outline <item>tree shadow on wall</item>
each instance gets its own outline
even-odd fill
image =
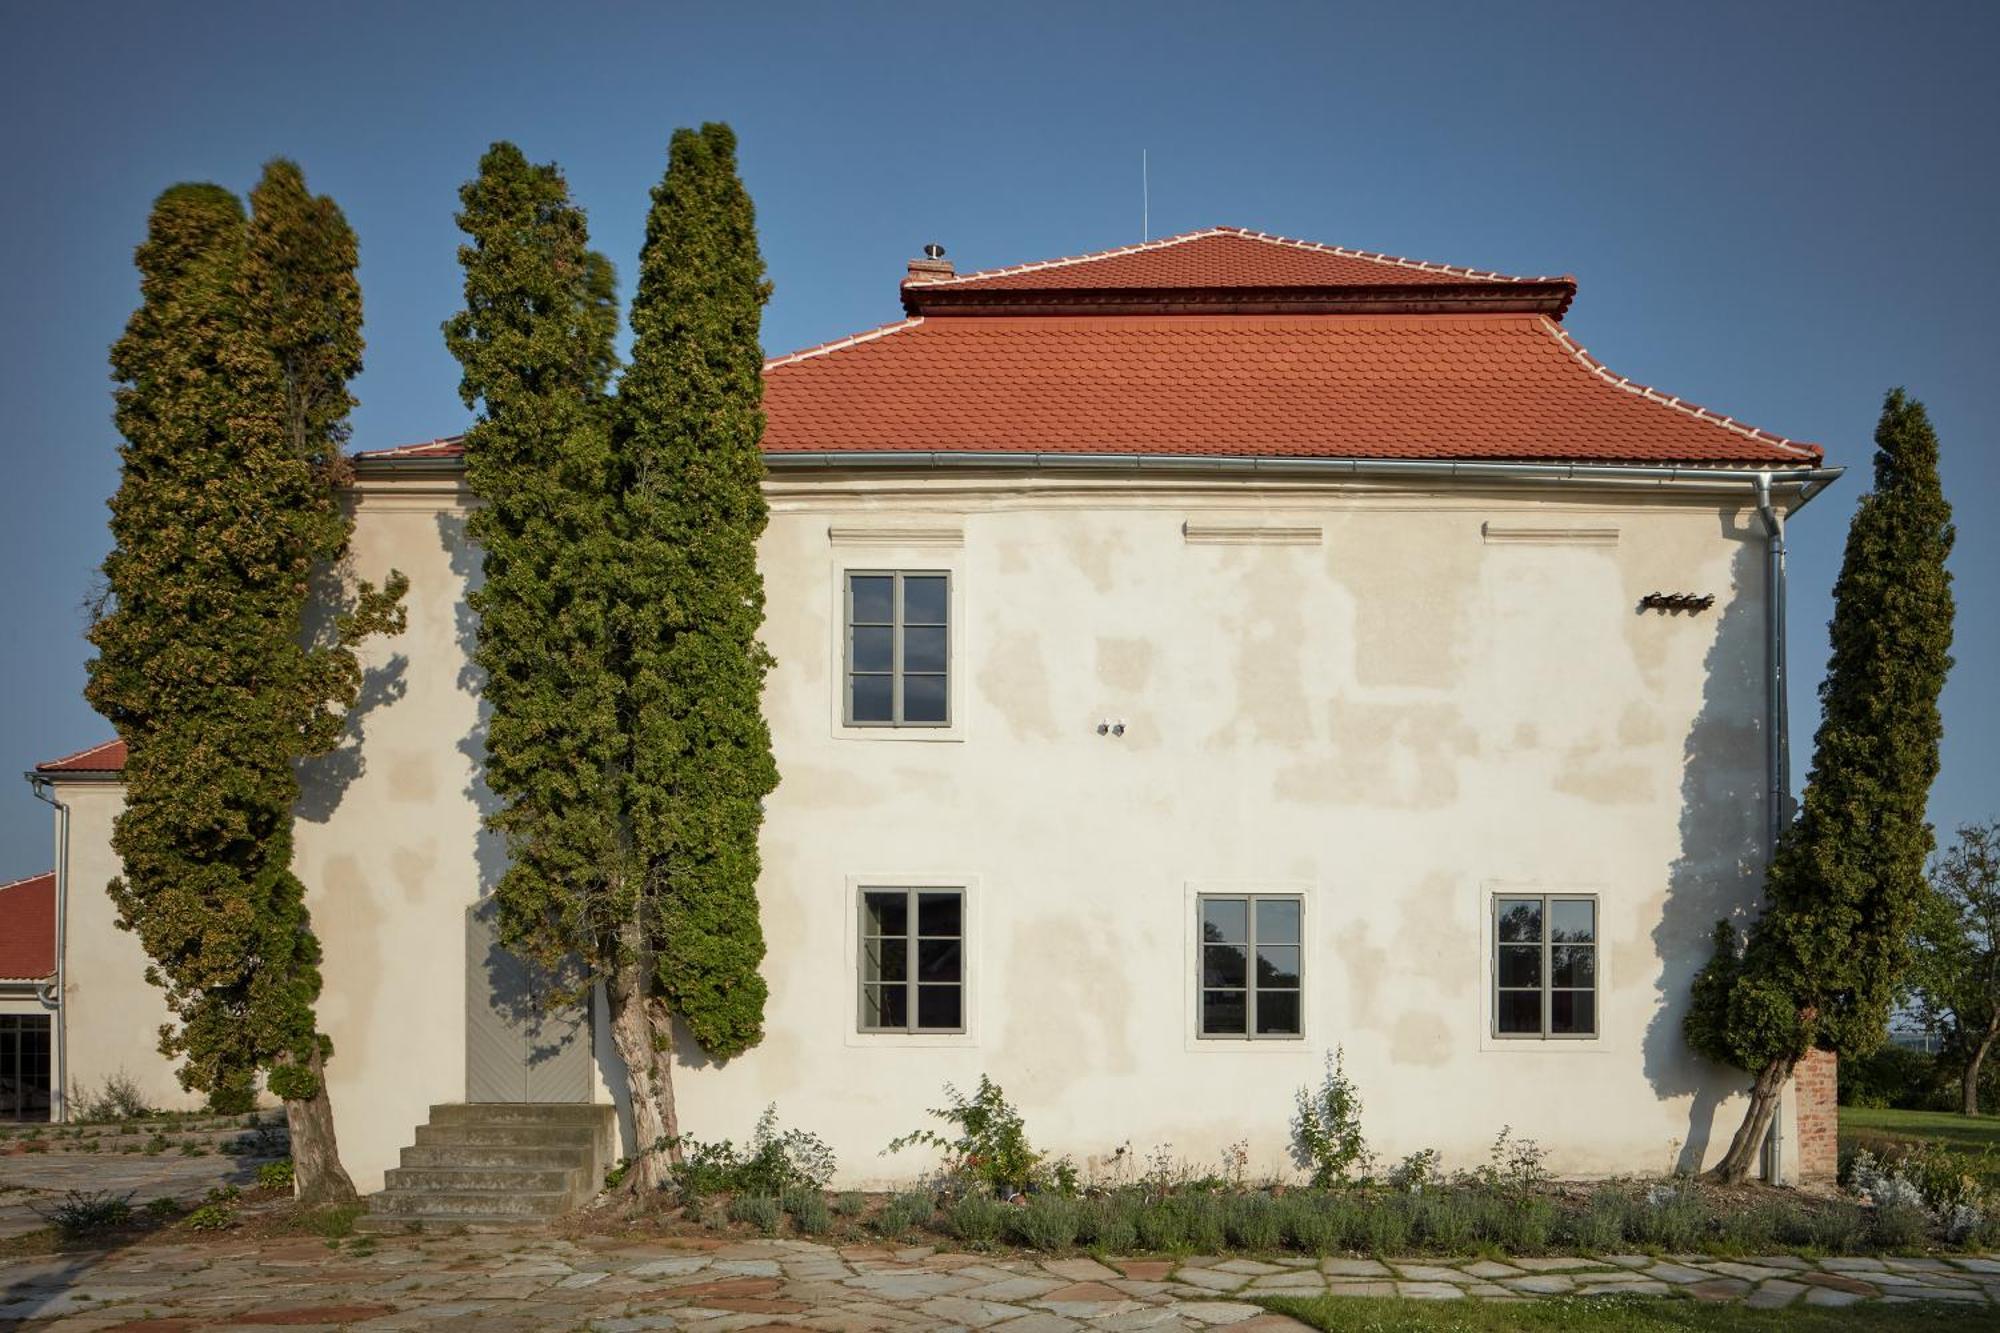
[[[347,791],[366,772],[365,732],[370,716],[406,697],[409,660],[406,654],[396,653],[383,663],[364,668],[357,701],[347,713],[339,740],[330,752],[301,760],[296,768],[301,790],[294,810],[297,817],[316,824],[326,824],[339,807]],[[332,641],[335,618],[357,579],[350,556],[317,572],[312,581],[304,627],[307,644],[322,647]]]
[[[1764,545],[1756,517],[1725,510],[1720,517],[1723,537],[1738,544],[1731,566],[1731,595],[1717,600],[1723,609],[1704,666],[1704,698],[1684,744],[1680,852],[1670,867],[1663,910],[1652,937],[1660,965],[1656,1005],[1642,1045],[1645,1074],[1659,1097],[1691,1097],[1687,1130],[1675,1169],[1685,1173],[1701,1171],[1710,1146],[1716,1112],[1723,1101],[1746,1090],[1746,1075],[1703,1058],[1689,1047],[1682,1030],[1693,978],[1710,957],[1713,925],[1724,918],[1743,928],[1759,904],[1767,854],[1765,666]]]

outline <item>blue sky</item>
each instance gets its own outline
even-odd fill
[[[672,128],[719,118],[736,126],[776,292],[765,322],[767,351],[785,350],[893,319],[902,262],[934,239],[965,269],[1120,245],[1140,236],[1139,152],[1150,152],[1153,235],[1220,223],[1516,273],[1575,272],[1582,285],[1568,327],[1617,371],[1788,435],[1820,442],[1853,471],[1793,528],[1794,750],[1807,763],[1831,586],[1883,391],[1899,382],[1926,401],[1945,441],[1946,483],[1958,509],[1958,665],[1946,696],[1947,747],[1932,814],[1941,827],[2000,814],[2000,729],[1992,685],[2000,659],[1993,587],[1995,462],[1989,408],[2000,363],[2000,258],[1991,233],[2000,195],[2000,82],[1989,73],[2000,15],[1996,5],[1701,4],[741,5],[451,4],[14,4],[0,17],[0,431],[5,689],[0,691],[0,773],[107,737],[82,700],[84,602],[108,541],[103,503],[117,482],[105,354],[137,298],[130,258],[154,194],[175,180],[209,179],[246,191],[266,158],[287,154],[341,204],[361,237],[369,351],[355,423],[358,448],[454,432],[465,420],[438,327],[458,302],[454,193],[494,138],[562,164],[603,248],[628,278]],[[0,880],[48,867],[48,822],[23,785],[0,797]]]

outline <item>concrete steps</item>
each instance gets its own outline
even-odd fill
[[[415,1144],[402,1150],[401,1165],[386,1172],[385,1189],[369,1198],[369,1213],[357,1223],[362,1229],[378,1231],[481,1225],[533,1225],[581,1206],[594,1197],[612,1160],[616,1114],[609,1105],[510,1103],[433,1105],[428,1123],[415,1128]]]

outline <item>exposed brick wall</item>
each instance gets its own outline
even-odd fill
[[[1801,1183],[1826,1182],[1836,1178],[1838,1163],[1837,1057],[1831,1052],[1815,1049],[1796,1065],[1794,1077],[1797,1102],[1798,1166]]]

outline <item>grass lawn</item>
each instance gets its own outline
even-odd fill
[[[1992,1307],[1961,1308],[1934,1301],[1892,1305],[1865,1304],[1841,1309],[1800,1306],[1774,1311],[1751,1310],[1732,1303],[1710,1304],[1683,1299],[1638,1297],[1491,1303],[1476,1300],[1436,1301],[1322,1296],[1308,1299],[1273,1296],[1257,1302],[1320,1329],[1361,1333],[1505,1333],[1509,1331],[1573,1330],[1630,1333],[1669,1333],[1674,1330],[1772,1330],[1784,1333],[1896,1333],[1905,1329],[1946,1332],[1994,1327]]]
[[[1940,1141],[1953,1147],[1976,1152],[1988,1147],[2000,1152],[2000,1116],[1988,1115],[1969,1117],[1950,1112],[1911,1111],[1841,1107],[1839,1111],[1839,1134],[1842,1148],[1866,1144],[1869,1140]]]

